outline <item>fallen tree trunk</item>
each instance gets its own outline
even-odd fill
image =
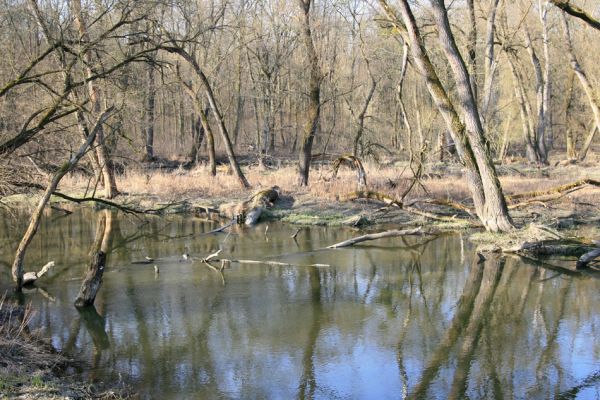
[[[528,192],[507,196],[507,200],[510,201],[539,197],[554,194],[561,193],[588,185],[596,186],[600,187],[600,181],[595,180],[586,178],[567,184],[545,190]]]
[[[326,248],[333,249],[352,246],[358,243],[385,238],[412,235],[418,235],[429,234],[431,233],[422,231],[422,226],[414,229],[400,230],[391,230],[378,233],[364,235],[350,239],[331,245]]]

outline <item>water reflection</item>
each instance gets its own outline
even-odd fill
[[[530,265],[519,259],[489,256],[481,261],[461,237],[387,239],[350,249],[317,250],[356,234],[338,229],[314,228],[303,230],[293,239],[295,228],[271,223],[266,241],[264,226],[253,230],[235,227],[231,234],[203,235],[217,226],[194,218],[151,218],[147,220],[112,215],[111,242],[103,286],[96,299],[96,308],[78,312],[72,305],[89,261],[88,251],[95,235],[96,215],[78,212],[42,226],[46,236],[36,238],[27,262],[38,265],[54,258],[57,265],[42,287],[55,298],[54,303],[37,291],[26,295],[39,310],[33,323],[51,336],[54,346],[89,360],[87,378],[114,381],[118,376],[129,377],[143,397],[154,398],[441,398],[595,398],[600,390],[600,318],[597,311],[600,281],[580,273],[567,274],[557,266]],[[180,258],[185,251],[202,258],[219,248],[230,258],[275,259],[297,264],[327,263],[331,268],[305,268],[231,264],[221,272]],[[0,278],[10,277],[2,264],[9,261],[8,251],[0,255]],[[157,277],[151,264],[133,264],[152,256],[161,269]],[[2,243],[9,243],[7,231],[2,231]]]

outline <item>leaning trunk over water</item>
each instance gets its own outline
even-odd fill
[[[18,246],[12,266],[12,276],[16,284],[16,290],[20,292],[23,285],[23,278],[24,270],[23,265],[26,252],[28,247],[36,233],[39,226],[43,211],[52,194],[56,189],[60,181],[68,172],[72,170],[79,161],[90,148],[100,128],[110,115],[111,108],[100,115],[92,131],[77,152],[55,172],[50,181],[31,217],[29,225]]]
[[[307,186],[308,184],[313,141],[318,127],[321,106],[320,101],[320,87],[321,75],[318,57],[314,44],[311,30],[310,15],[310,10],[313,0],[299,0],[303,13],[303,17],[302,36],[308,61],[309,77],[308,83],[309,89],[308,107],[306,113],[302,137],[300,145],[300,149],[298,169],[298,182],[300,186]]]
[[[410,45],[416,66],[426,80],[426,84],[432,98],[444,120],[455,144],[457,152],[465,167],[465,174],[473,199],[476,212],[486,229],[492,231],[508,231],[514,229],[506,204],[485,140],[477,108],[471,88],[471,82],[464,63],[459,53],[450,30],[444,6],[433,1],[440,39],[456,77],[466,128],[439,79],[436,71],[428,56],[410,6],[407,0],[400,0],[400,16],[383,0],[378,0],[390,18],[396,21],[398,26],[403,26],[405,36]]]

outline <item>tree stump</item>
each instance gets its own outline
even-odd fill
[[[102,251],[97,251],[92,257],[91,263],[87,273],[83,281],[78,295],[74,303],[76,307],[83,307],[93,305],[96,296],[101,286],[103,273],[105,268],[106,258],[106,253]]]

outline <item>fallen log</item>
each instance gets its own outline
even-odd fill
[[[428,232],[422,231],[422,226],[414,229],[400,230],[391,230],[378,233],[364,235],[350,239],[331,245],[326,248],[333,249],[352,246],[358,243],[385,238],[412,235],[419,235],[428,234]]]
[[[595,180],[586,178],[567,184],[545,190],[535,191],[511,195],[506,197],[508,201],[513,201],[515,200],[532,198],[561,193],[575,189],[579,189],[587,185],[597,186],[600,187],[600,181]]]
[[[23,285],[27,285],[32,284],[37,280],[41,278],[43,275],[47,273],[49,269],[53,267],[56,263],[54,261],[50,261],[42,267],[40,271],[36,272],[28,272],[23,275]]]

